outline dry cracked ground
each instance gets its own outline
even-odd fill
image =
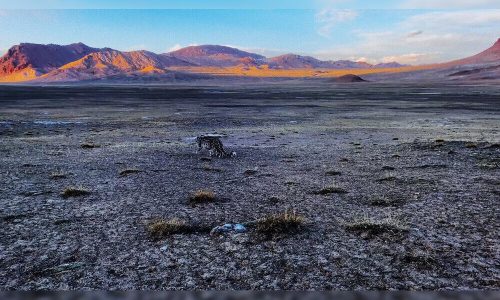
[[[331,86],[306,82],[286,85],[130,87],[94,86],[38,87],[0,86],[0,286],[4,289],[342,289],[498,289],[500,285],[499,209],[500,189],[500,87],[492,85],[385,85],[367,84]],[[248,223],[287,211],[300,217],[301,225],[268,234],[249,224],[245,233],[210,234],[210,228],[227,223]],[[197,153],[194,137],[203,134],[220,134],[227,150],[238,152],[235,158],[208,158],[206,153]],[[152,237],[150,222],[170,219],[191,230],[164,231]],[[197,190],[209,191],[209,201],[189,201]]]

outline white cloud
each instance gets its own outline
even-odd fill
[[[451,9],[464,8],[500,8],[500,1],[496,0],[407,0],[401,4],[400,8],[411,9],[446,9],[453,8]]]
[[[167,52],[177,51],[177,50],[187,47],[194,46],[198,46],[200,45],[196,43],[192,43],[194,44],[191,44],[184,46],[180,44],[176,44],[171,47],[167,49]]]
[[[470,26],[497,26],[500,21],[500,10],[467,10],[469,11],[433,12],[425,13],[413,16],[402,23],[403,26],[418,28],[421,30],[425,28],[441,30],[452,28],[457,28],[466,29]]]
[[[358,17],[358,12],[354,10],[344,9],[341,10],[337,9],[323,9],[316,14],[316,21],[319,26],[317,33],[328,38],[331,34],[333,29],[337,24],[354,20]]]
[[[426,12],[414,15],[392,26],[390,30],[369,32],[362,30],[353,32],[353,40],[351,44],[321,51],[315,54],[321,59],[348,59],[352,57],[366,57],[368,61],[373,63],[393,61],[409,64],[421,64],[442,62],[465,57],[481,52],[493,44],[500,36],[500,10],[489,10],[443,11]]]
[[[410,53],[408,54],[397,55],[384,57],[380,60],[382,63],[397,62],[398,62],[402,64],[417,64],[423,60],[432,59],[433,54],[423,53]]]

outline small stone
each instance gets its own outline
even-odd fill
[[[232,224],[226,224],[222,226],[217,226],[212,229],[210,233],[212,235],[222,234],[228,232],[232,230]]]
[[[244,225],[240,224],[235,224],[234,227],[234,231],[237,233],[243,233],[247,231],[246,227]]]

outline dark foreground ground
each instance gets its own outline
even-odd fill
[[[98,289],[498,289],[500,285],[499,209],[500,187],[500,88],[492,86],[400,86],[363,84],[321,87],[296,86],[176,88],[114,87],[0,87],[0,288],[5,289]],[[262,235],[251,228],[247,233],[212,236],[206,229],[153,240],[146,229],[150,220],[177,218],[205,229],[229,222],[247,222],[293,208],[307,220],[301,229],[278,235]],[[193,137],[208,133],[221,134],[228,150],[237,152],[236,158],[208,160],[196,152]],[[192,192],[201,189],[214,190],[217,201],[193,206],[187,203]],[[66,187],[82,187],[91,194],[65,198],[60,195]],[[332,193],[316,193],[326,187],[335,187]],[[139,171],[119,176],[121,170]]]

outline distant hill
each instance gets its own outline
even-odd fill
[[[286,54],[279,56],[270,58],[266,61],[270,68],[294,69],[309,68],[323,68],[324,66],[323,62],[319,60],[309,56],[302,56],[294,54]]]
[[[281,69],[301,69],[305,68],[322,69],[353,69],[374,68],[372,67],[381,68],[389,68],[402,67],[403,65],[395,63],[384,65],[385,64],[374,65],[364,62],[358,61],[358,62],[347,60],[329,61],[325,61],[319,60],[313,57],[308,56],[304,56],[293,54],[287,54],[275,57],[267,59],[267,64],[268,62],[270,68]]]
[[[347,74],[333,79],[333,82],[338,83],[353,83],[366,82],[366,80],[365,80],[359,76],[351,74]]]
[[[221,67],[236,66],[250,61],[252,62],[266,59],[264,56],[244,51],[234,48],[225,46],[213,45],[204,45],[200,46],[189,46],[163,55],[170,56],[190,63],[194,65],[202,66]]]
[[[121,74],[133,73],[152,74],[152,73],[161,74],[165,73],[168,67],[177,66],[189,66],[189,63],[170,56],[160,55],[147,51],[139,51],[123,52],[107,48],[87,55],[82,58],[64,65],[57,69],[41,76],[45,81],[50,80],[57,81],[72,80],[88,80],[94,78],[101,78]]]
[[[480,53],[466,58],[453,61],[444,64],[444,66],[448,66],[471,65],[479,64],[494,63],[500,63],[500,38],[491,47]]]
[[[23,43],[10,48],[5,55],[0,58],[0,77],[18,79],[21,81],[33,79],[40,75],[62,66],[66,64],[79,59],[89,54],[99,50],[88,46],[82,43],[77,43],[63,46],[54,44],[44,45],[27,43]]]
[[[398,68],[407,66],[408,65],[404,65],[397,62],[388,62],[386,63],[380,63],[373,66],[375,68]]]
[[[64,45],[23,43],[12,47],[0,59],[0,82],[23,82],[32,81],[55,82],[111,79],[115,80],[147,77],[147,82],[157,79],[191,79],[208,78],[212,76],[257,77],[275,78],[290,77],[339,77],[335,80],[350,82],[361,82],[366,74],[370,80],[374,78],[395,80],[406,79],[419,80],[424,78],[428,80],[443,79],[453,80],[472,79],[500,79],[500,38],[495,44],[486,50],[471,57],[440,64],[421,66],[406,66],[396,62],[390,62],[373,65],[362,61],[338,60],[323,61],[313,57],[294,54],[288,54],[267,58],[261,55],[226,46],[212,45],[191,46],[167,53],[159,54],[143,50],[126,52],[107,48],[94,48],[81,43]]]

